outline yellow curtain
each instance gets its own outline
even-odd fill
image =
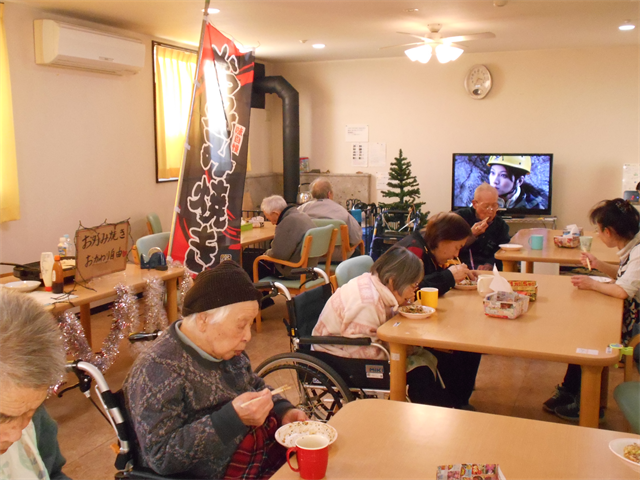
[[[174,179],[179,177],[183,158],[185,137],[188,122],[193,84],[196,68],[197,54],[178,49],[155,45],[156,125],[156,140],[158,175],[159,179]]]
[[[20,210],[16,153],[12,106],[11,88],[7,46],[4,25],[4,4],[0,3],[0,223],[20,219]]]

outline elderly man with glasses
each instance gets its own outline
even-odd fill
[[[467,207],[456,211],[471,227],[472,234],[464,248],[460,253],[461,260],[475,270],[492,270],[494,263],[502,270],[502,262],[495,259],[494,255],[500,249],[499,245],[510,242],[509,227],[506,223],[497,213],[499,206],[497,189],[486,183],[482,183],[475,191],[471,207]]]

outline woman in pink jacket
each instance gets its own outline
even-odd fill
[[[338,289],[326,304],[313,331],[313,336],[341,336],[354,338],[369,337],[375,343],[382,344],[377,335],[377,328],[394,316],[399,305],[412,303],[415,298],[415,293],[423,276],[423,266],[421,260],[404,247],[393,247],[380,257],[373,265],[369,273],[365,273],[353,279]],[[435,371],[436,358],[426,350],[415,351],[424,357],[430,357],[434,367],[432,371],[428,366],[419,366],[408,372],[409,397],[412,402],[444,406],[450,406],[447,392],[443,390],[441,382]],[[386,359],[384,352],[376,346],[314,345],[314,350],[321,351],[346,358]]]

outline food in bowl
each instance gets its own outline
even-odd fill
[[[469,279],[468,277],[460,282],[457,283],[457,285],[468,286],[472,286],[477,285],[477,282]]]
[[[640,444],[634,442],[633,444],[625,446],[623,452],[624,457],[627,459],[640,464]]]
[[[435,312],[434,308],[428,306],[424,306],[418,303],[410,305],[405,305],[398,308],[398,313],[406,318],[417,320],[426,318],[430,316]]]
[[[419,314],[424,313],[423,306],[419,304],[413,304],[409,305],[401,306],[399,309],[401,312],[413,314]]]

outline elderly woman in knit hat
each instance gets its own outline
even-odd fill
[[[232,261],[226,261],[212,269],[200,273],[185,297],[182,320],[172,324],[160,338],[136,359],[123,388],[127,406],[137,437],[142,465],[162,475],[178,475],[190,478],[267,478],[284,463],[284,450],[274,439],[275,432],[280,425],[309,418],[280,395],[272,395],[262,379],[253,373],[249,359],[244,350],[251,337],[250,327],[258,312],[258,303],[261,295],[242,268]]]

